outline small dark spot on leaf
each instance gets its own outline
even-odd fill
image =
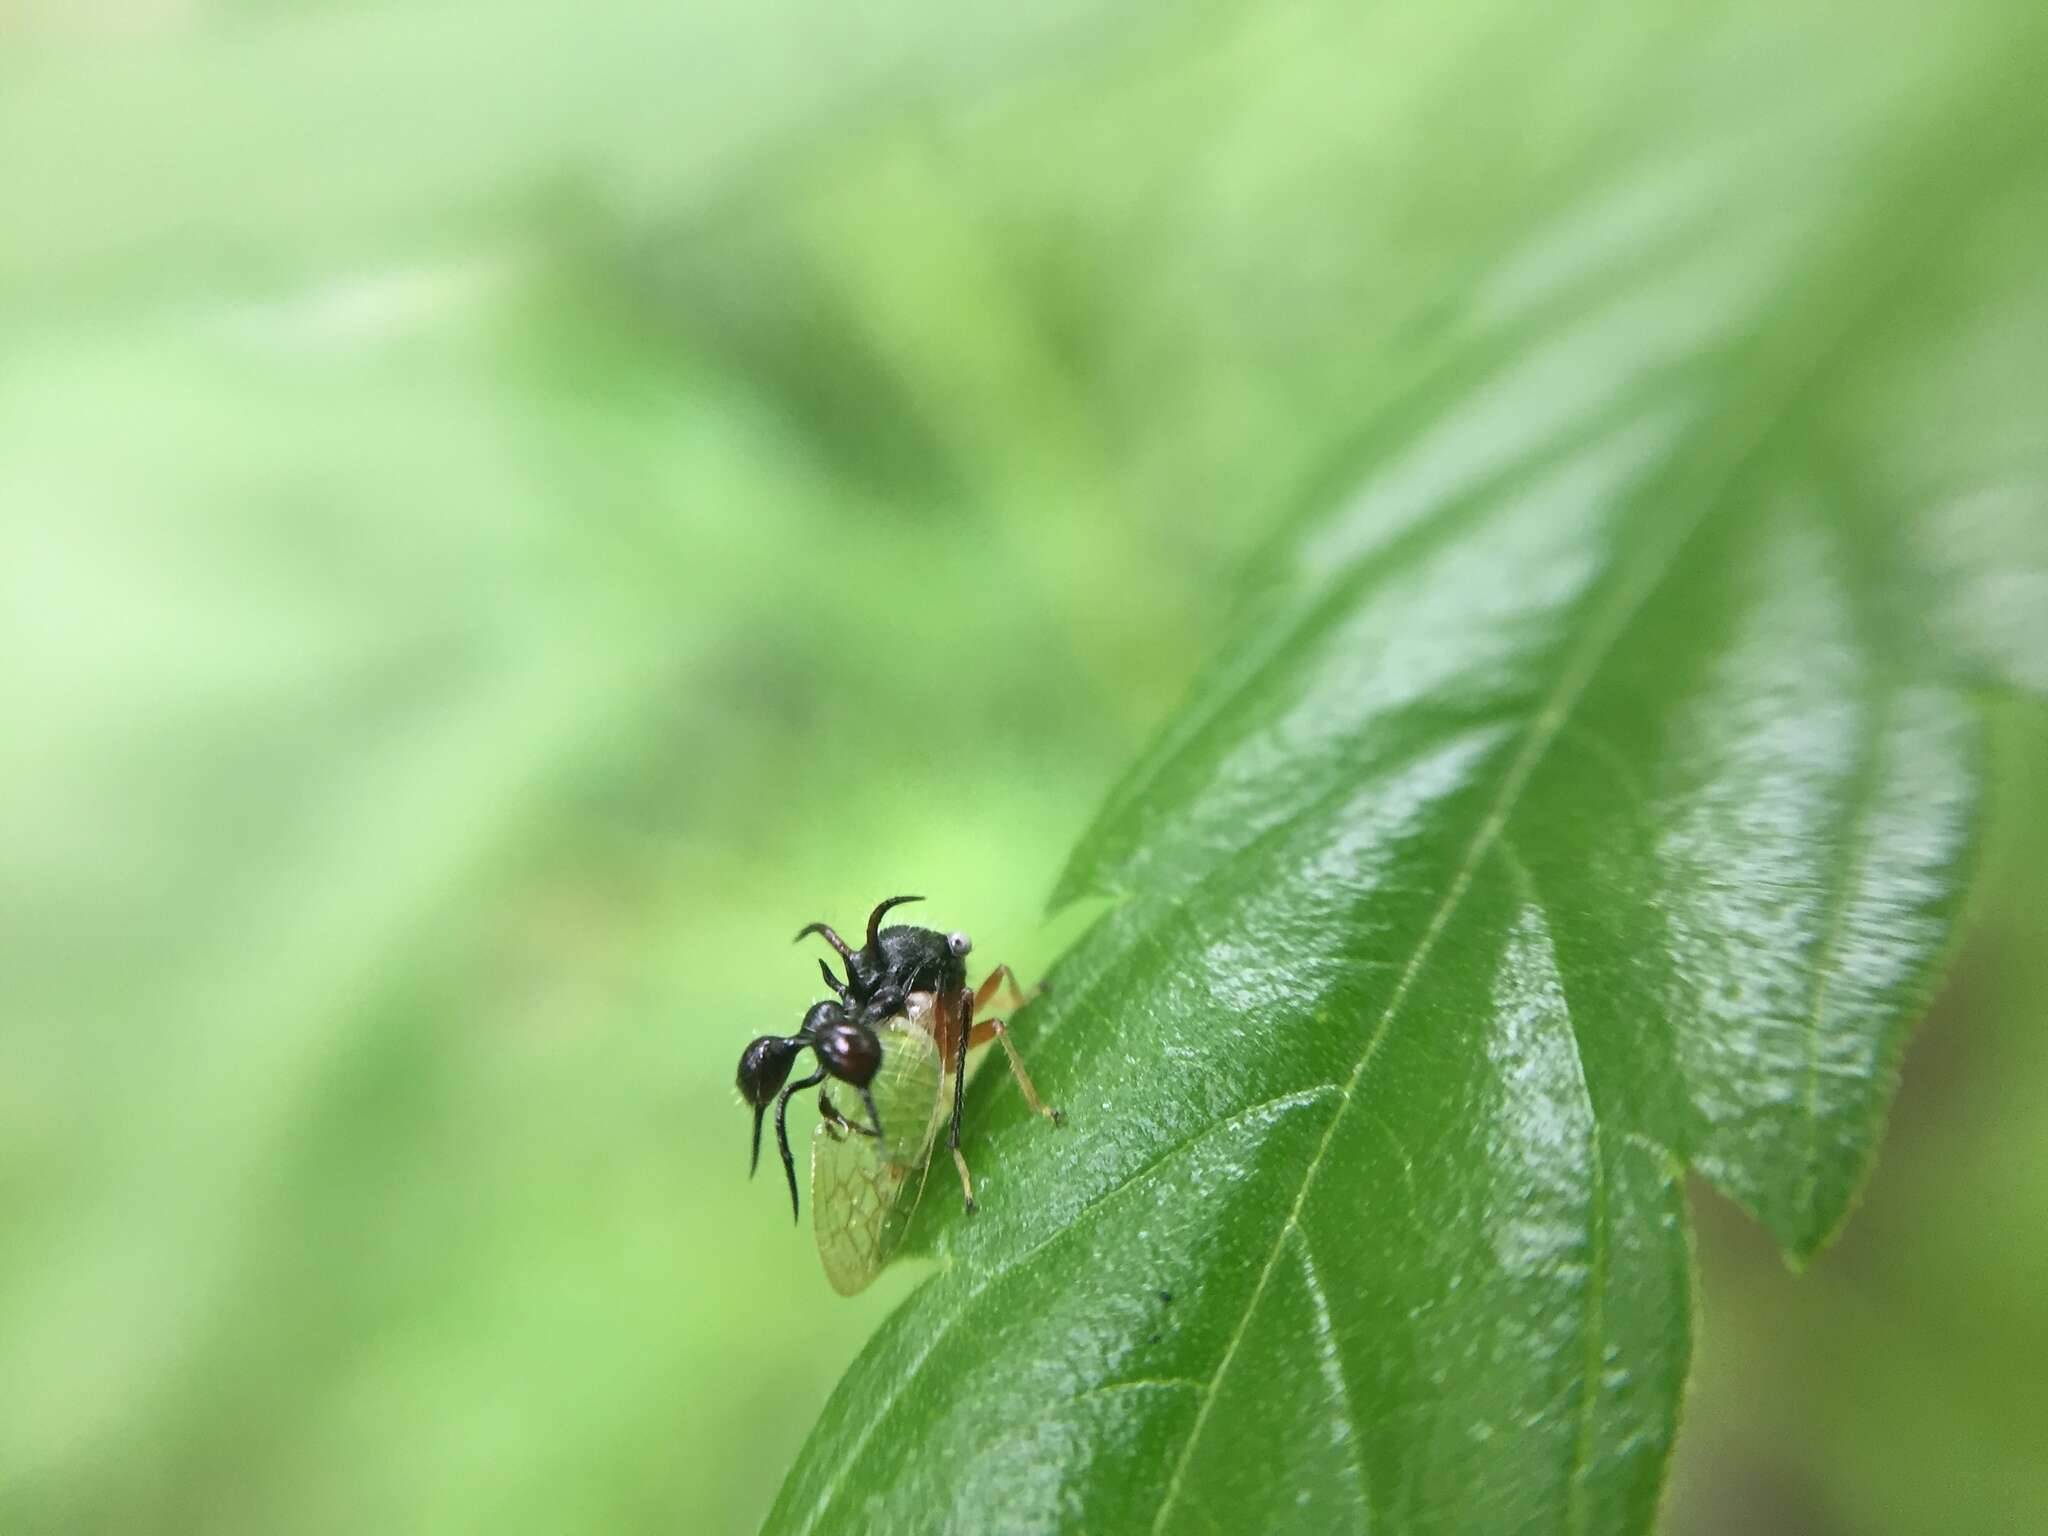
[[[1157,1292],[1159,1300],[1163,1304],[1171,1304],[1174,1298],[1171,1292],[1163,1289]]]

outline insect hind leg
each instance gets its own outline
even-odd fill
[[[1000,1043],[1005,1053],[1011,1072],[1032,1112],[1045,1117],[1056,1127],[1064,1125],[1064,1113],[1041,1099],[1019,1053],[1012,1042],[1004,1019],[992,1018],[976,1024],[968,1034],[969,1048],[979,1047],[992,1039]]]
[[[992,1003],[1001,987],[1007,984],[1010,994],[1010,1011],[1014,1012],[1043,995],[1047,989],[1044,982],[1027,992],[1020,984],[1011,967],[1006,964],[998,964],[989,974],[974,993],[975,1010],[979,1011]]]

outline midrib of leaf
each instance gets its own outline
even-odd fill
[[[1279,618],[1253,643],[1231,656],[1172,741],[1175,747],[1190,745],[1210,730],[1226,727],[1234,711],[1282,675],[1288,658],[1368,600],[1373,587],[1426,560],[1501,513],[1504,495],[1552,470],[1568,468],[1585,452],[1609,446],[1630,432],[1654,431],[1678,414],[1661,379],[1643,390],[1648,399],[1627,402],[1501,463],[1440,507],[1318,581],[1298,614]],[[1316,822],[1357,788],[1352,777],[1340,776],[1241,845],[1225,849],[1193,882],[1189,895],[1200,891],[1298,824]],[[1132,894],[1125,880],[1102,878],[1076,858],[1061,879],[1054,906],[1099,888],[1103,894]],[[1115,820],[1117,806],[1140,800],[1150,779],[1175,753],[1166,749],[1152,754],[1113,796],[1102,820]],[[1343,741],[1346,755],[1367,750],[1370,722]],[[1703,509],[1673,542],[1672,558],[1706,518]],[[1526,765],[1532,772],[1542,751]],[[1477,847],[1474,863],[1485,854]]]
[[[1357,1088],[1406,1001],[1416,979],[1454,917],[1486,855],[1497,848],[1528,783],[1608,657],[1676,565],[1685,548],[1741,486],[1750,469],[1767,455],[1773,438],[1796,414],[1797,404],[1857,342],[1865,316],[1924,259],[1939,234],[1939,223],[1930,219],[1890,273],[1850,306],[1836,330],[1822,342],[1774,410],[1760,414],[1750,442],[1732,457],[1718,491],[1702,498],[1688,519],[1676,520],[1640,554],[1584,629],[1549,696],[1535,714],[1495,796],[1464,851],[1451,882],[1406,963],[1353,1068],[1338,1088],[1338,1104],[1313,1154],[1248,1301],[1203,1392],[1192,1427],[1176,1459],[1151,1528],[1155,1536],[1165,1528],[1223,1382],[1264,1295],[1290,1234],[1299,1231],[1301,1214]],[[1590,1349],[1596,1352],[1584,1384],[1574,1460],[1566,1479],[1574,1530],[1583,1528],[1582,1478],[1593,1398],[1597,1395],[1597,1300],[1588,1297]],[[1598,1108],[1592,1111],[1596,1200],[1605,1176],[1598,1160]],[[1600,1239],[1598,1211],[1589,1214],[1588,1252],[1597,1258]],[[1809,1108],[1809,1134],[1813,1136],[1814,1112]]]
[[[1462,902],[1480,863],[1498,842],[1527,783],[1600,666],[1642,606],[1655,591],[1720,498],[1704,501],[1689,521],[1675,523],[1664,539],[1641,555],[1578,646],[1553,691],[1531,723],[1493,801],[1467,845],[1450,884],[1404,967],[1352,1070],[1339,1086],[1339,1103],[1309,1163],[1242,1317],[1228,1340],[1200,1404],[1193,1427],[1175,1463],[1152,1528],[1160,1532],[1177,1499],[1188,1462],[1201,1439],[1217,1394],[1262,1298],[1289,1234],[1298,1229],[1302,1208],[1324,1164],[1329,1148],[1360,1083],[1405,1003],[1415,981]]]

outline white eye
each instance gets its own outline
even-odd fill
[[[971,951],[972,941],[965,932],[955,931],[949,935],[946,942],[950,953],[957,958],[964,957]]]

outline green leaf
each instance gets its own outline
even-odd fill
[[[1663,75],[1636,57],[1649,107],[1628,138],[1588,128],[1584,155],[1524,204],[1472,213],[1433,279],[1466,255],[1464,287],[1422,339],[1384,350],[1368,428],[1267,558],[1264,585],[1198,688],[1080,842],[1058,897],[1114,897],[1016,1032],[1037,1081],[1071,1116],[1060,1137],[1035,1126],[998,1069],[973,1085],[967,1131],[983,1212],[927,1200],[917,1235],[941,1263],[844,1379],[769,1517],[768,1530],[1639,1531],[1651,1525],[1689,1360],[1692,1289],[1682,1177],[1692,1167],[1756,1215],[1801,1263],[1844,1221],[1874,1155],[1906,1030],[1925,1004],[1960,918],[1983,787],[1980,690],[2042,681],[2044,305],[2031,269],[2048,233],[2036,31],[1987,11],[1926,45],[1840,64],[1826,30],[1692,35]],[[1833,69],[1813,98],[1762,111],[1732,83],[1771,48],[1773,66]],[[1511,164],[1557,117],[1473,130]]]

